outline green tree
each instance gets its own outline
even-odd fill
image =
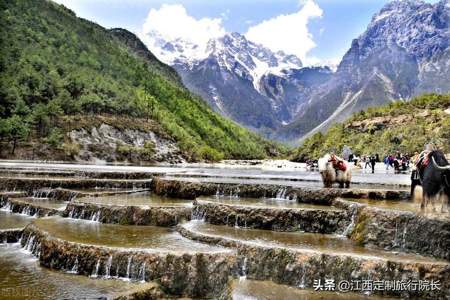
[[[24,120],[23,118],[17,115],[13,115],[12,117],[5,119],[1,120],[0,125],[0,134],[2,138],[6,138],[9,142],[12,142],[12,147],[11,154],[14,155],[17,144],[21,141],[26,140],[30,131],[28,124]]]

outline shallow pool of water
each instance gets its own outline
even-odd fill
[[[38,206],[44,208],[60,210],[63,210],[66,206],[68,202],[62,201],[57,201],[52,199],[44,198],[38,198],[29,197],[25,198],[17,198],[13,200],[18,201],[25,203],[30,204],[34,206]]]
[[[221,196],[219,197],[199,197],[198,200],[202,201],[233,205],[237,205],[257,207],[286,208],[316,209],[329,210],[336,210],[336,208],[331,206],[300,203],[295,200],[278,199],[270,198],[246,198]]]
[[[307,250],[318,251],[329,254],[342,254],[355,255],[374,258],[381,258],[418,262],[446,262],[439,260],[413,254],[390,252],[382,250],[359,246],[353,241],[345,237],[335,235],[298,232],[277,232],[266,230],[240,228],[220,225],[214,225],[199,221],[194,220],[189,222],[184,225],[187,229],[197,233],[222,237],[262,246],[281,247],[297,250]]]
[[[420,203],[407,200],[402,201],[396,200],[387,200],[367,199],[344,199],[346,200],[356,202],[363,204],[368,204],[366,205],[387,209],[405,211],[419,212],[420,210]]]
[[[88,277],[68,274],[62,272],[49,270],[40,266],[38,260],[31,255],[22,250],[18,244],[0,245],[0,300],[23,299],[34,299],[38,300],[45,299],[110,299],[120,294],[134,289],[138,287],[136,283],[114,280],[93,279]]]
[[[137,226],[109,224],[104,224],[85,220],[69,219],[58,217],[49,217],[35,220],[33,223],[40,229],[47,232],[53,237],[59,238],[68,241],[85,244],[111,247],[154,250],[160,251],[189,252],[207,252],[222,251],[225,249],[192,241],[183,237],[177,232],[170,228],[153,226]]]
[[[147,192],[141,193],[121,194],[106,196],[92,197],[88,197],[76,198],[74,202],[88,203],[93,204],[104,205],[127,206],[192,206],[192,200],[188,200],[169,198],[163,197]]]
[[[371,299],[371,300],[390,299],[374,296],[368,297],[360,294],[352,293],[327,292],[323,291],[318,292],[311,289],[300,289],[283,285],[276,284],[272,282],[268,281],[242,280],[235,280],[232,285],[232,299],[235,300],[311,300],[348,300]]]
[[[33,221],[33,217],[25,216],[20,214],[16,214],[0,210],[0,230],[3,229],[22,228],[29,224],[29,223]]]

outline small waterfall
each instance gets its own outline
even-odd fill
[[[75,274],[79,273],[78,272],[78,264],[79,266],[78,255],[75,260],[74,264],[72,268],[68,273]]]
[[[12,210],[11,204],[8,200],[6,203],[1,209],[3,211],[11,212]]]
[[[304,266],[302,266],[301,271],[302,269],[302,273],[299,285],[298,286],[299,288],[304,289],[306,286],[306,271]]]
[[[286,197],[287,189],[288,188],[284,187],[278,190],[276,195],[276,199],[284,199],[285,201]]]
[[[235,222],[235,228],[239,228],[239,215],[236,215]]]
[[[112,256],[109,256],[108,260],[105,266],[105,278],[109,279],[110,278],[111,278],[110,274],[112,263]]]
[[[221,197],[220,186],[219,184],[217,187],[217,188],[215,196],[216,198],[220,198]]]
[[[24,250],[31,252],[33,245],[35,237],[35,236],[30,234],[24,247]]]
[[[118,279],[119,277],[119,272],[120,266],[119,262],[117,262],[116,269],[116,274],[115,278]]]
[[[91,276],[89,277],[96,278],[98,277],[98,274],[100,266],[100,259],[98,259],[94,270]]]
[[[96,211],[96,212],[92,214],[91,221],[95,222],[99,222],[100,216],[101,211],[100,210]]]
[[[131,256],[127,258],[129,259],[128,260],[126,274],[126,279],[130,280],[130,274],[132,263],[132,256]]]
[[[3,244],[7,244],[7,235],[5,234],[3,238]]]
[[[204,210],[200,207],[199,206],[195,206],[192,211],[191,219],[194,220],[201,220],[205,221],[206,217],[206,210]]]
[[[39,258],[41,250],[40,252],[41,245],[39,241],[40,240],[37,240],[35,235],[31,234],[28,237],[26,242],[24,246],[23,245],[23,250],[34,255]]]
[[[356,206],[354,204],[352,207],[351,205],[352,212],[351,221],[349,225],[345,229],[342,234],[342,235],[346,237],[350,235],[352,233],[355,226],[356,219],[357,213],[358,211]]]
[[[32,196],[34,198],[48,198],[52,191],[51,189],[41,189],[33,191]]]
[[[37,218],[38,216],[39,218],[40,209],[38,208],[36,209],[35,210],[35,214],[34,212],[33,217]]]
[[[31,216],[31,210],[30,206],[25,206],[21,213],[21,214]]]
[[[234,198],[237,199],[239,198],[240,190],[240,189],[238,186],[234,192],[231,188],[230,191],[229,198],[232,199]]]
[[[78,193],[73,191],[72,190],[69,194],[68,198],[69,202],[72,202],[77,197]]]
[[[146,262],[144,262],[139,273],[139,278],[140,276],[141,280],[142,283],[145,282],[145,272]]]
[[[402,249],[405,249],[406,245],[406,239],[407,229],[407,225],[406,223],[403,230],[402,239],[402,246],[401,244]]]
[[[77,216],[78,219],[82,219],[84,216],[85,212],[84,208],[83,208],[79,216]]]
[[[396,220],[395,232],[394,235],[393,246],[395,247],[399,246],[400,242],[399,244],[398,224],[398,220]]]
[[[243,262],[240,269],[239,280],[242,281],[246,280],[247,276],[247,257],[244,257]]]

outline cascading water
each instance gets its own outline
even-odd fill
[[[72,268],[68,273],[75,274],[79,273],[78,272],[78,266],[79,264],[78,257],[76,257],[74,264]]]
[[[276,199],[286,199],[286,195],[287,189],[285,186],[284,188],[282,188],[279,190],[278,191],[276,195]]]
[[[69,218],[73,218],[74,214],[74,210],[76,209],[72,208],[73,209],[69,212],[68,217]]]
[[[127,258],[129,259],[128,260],[126,274],[126,279],[128,280],[132,279],[130,277],[131,268],[132,264],[132,256],[131,256]]]
[[[139,276],[141,279],[142,284],[144,281],[145,283],[145,271],[146,263],[144,262],[139,273],[140,273]]]
[[[95,268],[90,277],[95,278],[99,277],[98,276],[98,274],[100,266],[100,259],[98,259],[96,264]]]
[[[21,214],[30,216],[31,214],[31,210],[30,206],[26,206],[22,211]]]
[[[109,279],[110,278],[111,278],[110,274],[112,263],[112,256],[109,256],[108,260],[105,266],[105,278]]]
[[[206,211],[199,207],[200,206],[195,206],[192,211],[191,219],[194,220],[200,220],[205,221],[206,217]]]
[[[302,289],[306,287],[306,271],[304,266],[302,266],[301,271],[302,269],[302,273],[299,285],[297,286]]]
[[[39,218],[40,209],[38,208],[36,209],[35,210],[35,214],[34,212],[33,217],[37,218],[38,216]]]
[[[37,257],[39,258],[40,256],[40,251],[41,245],[39,241],[40,240],[37,240],[35,235],[31,234],[27,237],[27,240],[24,246],[23,245],[23,250],[31,254],[33,254]],[[20,238],[19,243],[21,243],[21,239]]]
[[[239,228],[239,215],[236,215],[235,222],[235,228]]]
[[[95,222],[99,222],[100,216],[100,212],[101,214],[100,210],[92,214],[91,221]]]
[[[8,201],[0,210],[8,212],[11,212],[12,211],[11,207],[11,203]]]
[[[244,257],[243,262],[240,269],[239,276],[239,280],[242,281],[246,280],[247,274],[247,257]]]
[[[356,219],[357,213],[358,211],[356,206],[351,206],[352,212],[351,220],[350,224],[346,227],[342,234],[342,235],[346,237],[350,235],[352,233],[355,226]]]
[[[407,225],[406,223],[403,230],[402,239],[402,246],[401,244],[402,249],[405,249],[406,245],[406,239],[407,229]]]

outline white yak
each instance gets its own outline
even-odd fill
[[[330,188],[335,182],[339,183],[339,187],[344,188],[344,186],[349,189],[351,180],[351,169],[348,163],[342,159],[336,158],[341,161],[345,166],[345,171],[339,169],[335,169],[331,160],[331,154],[327,154],[318,160],[318,168],[320,173],[322,177],[323,183],[326,188]]]

